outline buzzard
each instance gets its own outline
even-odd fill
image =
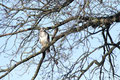
[[[49,44],[49,34],[44,30],[46,29],[42,28],[40,30],[39,36],[39,40],[43,48],[44,47],[45,47],[48,42]],[[50,49],[45,50],[48,52],[50,52]]]

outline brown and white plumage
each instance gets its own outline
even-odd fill
[[[40,29],[39,40],[41,44],[43,48],[44,47],[45,47],[47,43],[48,45],[49,41],[49,34],[44,30],[46,29],[42,28]],[[50,50],[48,49],[45,51],[50,52]]]

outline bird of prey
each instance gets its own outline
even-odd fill
[[[39,40],[43,48],[44,47],[45,47],[47,43],[48,45],[49,41],[49,34],[44,30],[46,29],[42,28],[40,30],[39,36]],[[45,50],[48,52],[50,52],[50,49]]]

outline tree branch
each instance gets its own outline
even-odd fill
[[[42,50],[38,52],[32,55],[31,55],[28,57],[17,63],[11,67],[7,69],[1,70],[4,71],[9,71],[7,72],[0,77],[0,79],[7,75],[9,73],[15,68],[19,65],[25,62],[38,55],[41,53],[42,53],[46,50],[58,40],[63,37],[69,35],[69,34],[81,31],[87,28],[88,24],[84,24],[86,25],[81,26],[78,28],[72,28],[64,32],[57,36],[47,45],[41,49]]]
[[[31,80],[34,80],[38,74],[39,71],[44,59],[46,54],[44,51],[42,54],[42,58],[41,58],[37,68],[35,73]]]
[[[60,22],[53,26],[47,27],[46,26],[46,30],[58,28],[58,27],[67,23],[73,20],[76,20],[78,18],[82,18],[82,20],[88,21],[86,25],[90,26],[93,26],[95,29],[98,25],[103,24],[104,24],[116,22],[120,22],[120,18],[119,20],[120,16],[120,12],[119,12],[115,15],[114,15],[107,17],[100,17],[96,18],[92,17],[87,17],[77,16],[71,17],[61,22]],[[23,32],[31,30],[38,30],[41,28],[37,27],[33,27],[35,28],[30,28],[18,31],[13,33],[9,33],[1,35],[0,36],[1,37],[5,36],[12,35]],[[117,16],[117,17],[116,18],[116,16]],[[91,19],[91,20],[90,21],[90,19]],[[90,24],[91,24],[92,25],[90,25]]]
[[[94,63],[98,66],[99,66],[103,65],[106,57],[111,54],[116,47],[117,46],[113,46],[103,57],[102,55],[102,59],[99,63],[97,60],[92,61],[85,70],[81,70],[82,73],[81,74],[78,78],[78,80],[80,80],[81,76],[91,67]],[[120,45],[120,41],[116,44]]]
[[[73,27],[70,29],[64,32],[57,36],[47,45],[41,49],[42,50],[38,52],[32,55],[31,55],[28,57],[17,63],[13,66],[10,68],[3,70],[5,71],[9,71],[7,72],[3,75],[0,77],[0,79],[7,75],[9,73],[15,68],[19,65],[25,62],[38,55],[41,53],[42,53],[46,50],[58,40],[63,37],[69,35],[69,34],[79,32],[91,26],[92,25],[96,24],[96,22],[87,22],[89,23],[83,24],[83,25],[76,28],[73,28]],[[114,48],[115,48],[115,47],[114,46]],[[107,55],[106,54],[106,56],[107,56]]]

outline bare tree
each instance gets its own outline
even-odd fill
[[[32,80],[81,80],[79,79],[88,80],[93,80],[97,79],[102,80],[119,80],[120,78],[119,62],[120,50],[120,29],[119,25],[120,19],[120,5],[119,7],[120,1],[118,0],[1,0],[0,3],[0,62],[0,79],[13,79],[10,77],[21,76],[25,80],[24,74],[31,75],[27,80],[31,79]],[[39,31],[42,26],[48,32],[50,36],[50,42],[46,46],[42,48],[39,39]],[[50,53],[44,53],[50,47]]]

